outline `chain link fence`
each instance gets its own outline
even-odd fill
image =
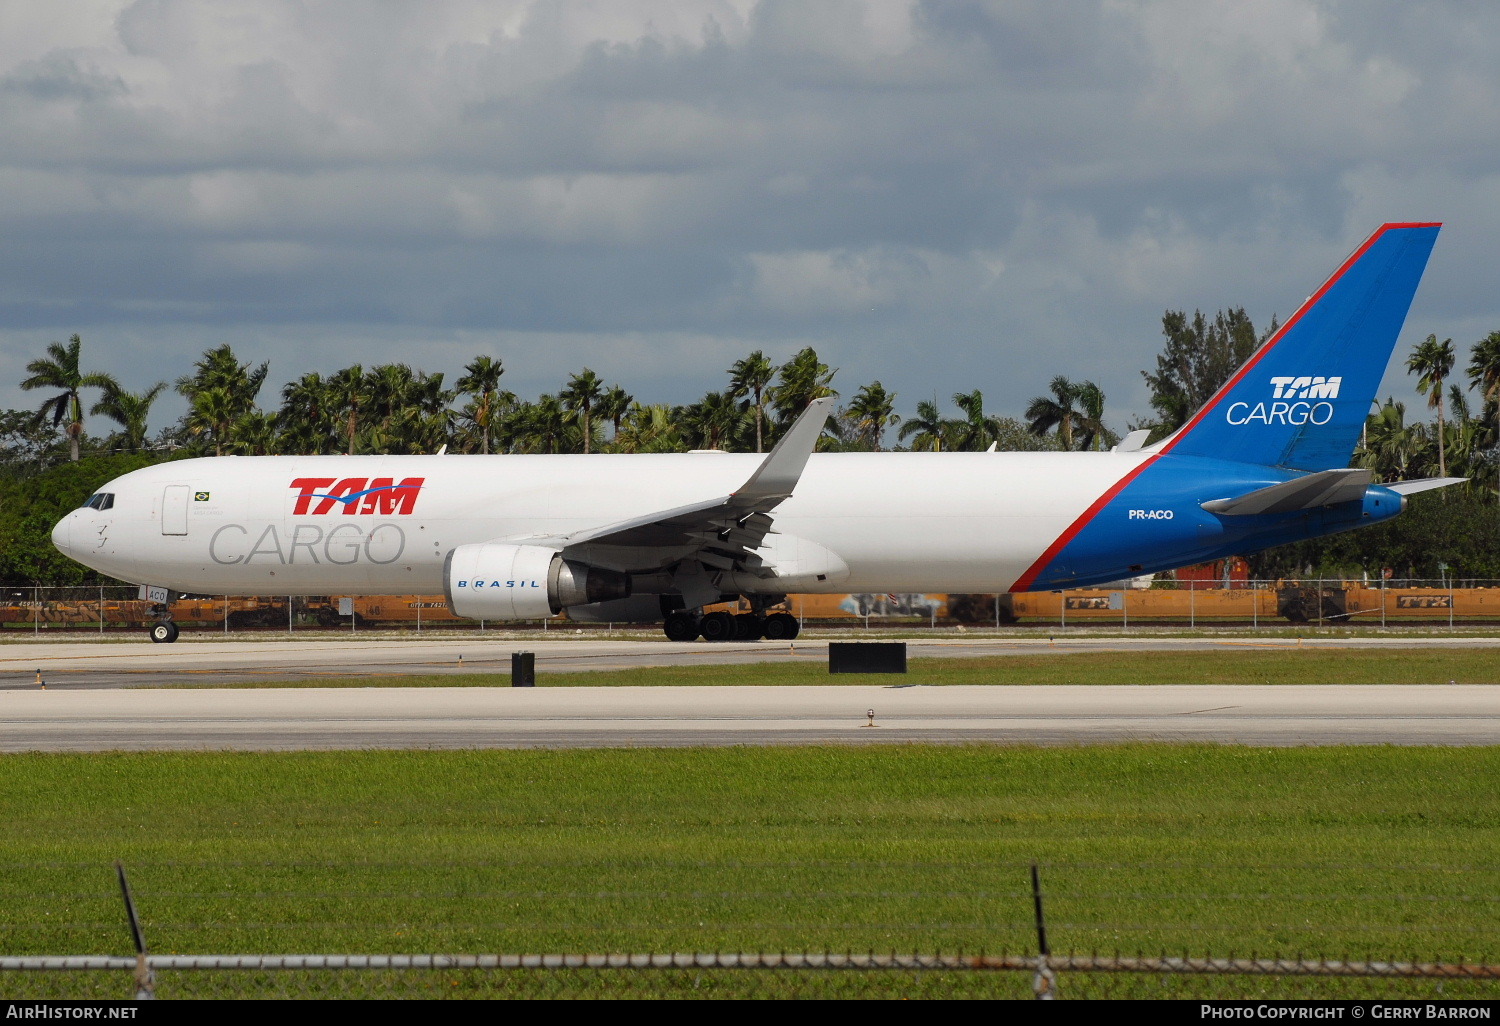
[[[483,863],[147,863],[112,873],[100,865],[7,866],[0,901],[0,987],[8,994],[41,999],[272,997],[311,998],[907,998],[1494,999],[1500,996],[1492,867],[1216,866],[1215,876],[1282,877],[1290,886],[1236,892],[1191,884],[1207,867],[1147,865],[988,865],[867,863],[538,865]],[[1368,956],[1420,946],[1440,953],[1434,958]],[[548,884],[528,887],[517,876],[542,876]],[[1304,941],[1322,951],[1297,953]],[[576,873],[578,886],[556,885]]]
[[[1069,954],[1049,958],[1003,954],[745,953],[441,955],[254,955],[148,956],[144,975],[135,957],[0,958],[0,976],[10,992],[48,998],[344,998],[929,999],[1149,999],[1278,1000],[1299,999],[1494,999],[1500,995],[1500,965],[1459,965],[1270,959],[1227,959]]]
[[[1450,628],[1500,624],[1500,580],[1444,579],[1159,581],[1147,587],[1109,587],[1015,594],[879,595],[870,594],[791,596],[786,607],[804,625],[865,630],[1044,627],[1051,629],[1230,626],[1255,629],[1310,625],[1329,626]],[[372,631],[430,632],[545,631],[566,628],[569,632],[606,633],[636,625],[568,621],[565,615],[553,619],[500,623],[454,617],[441,595],[371,596],[272,596],[244,597],[172,595],[169,604],[151,603],[134,587],[0,585],[0,637],[62,632],[73,635],[144,630],[165,614],[183,630],[204,637],[242,632],[319,634],[356,640]]]

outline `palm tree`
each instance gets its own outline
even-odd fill
[[[634,402],[628,410],[616,435],[614,443],[618,452],[680,452],[684,446],[671,409],[665,405],[657,404],[646,406]]]
[[[256,410],[241,415],[231,427],[232,438],[226,447],[233,453],[241,455],[270,455],[277,453],[279,439],[277,431],[278,417],[275,413],[267,413]]]
[[[1118,443],[1119,437],[1103,423],[1105,397],[1101,389],[1095,383],[1087,380],[1076,386],[1075,396],[1081,408],[1076,425],[1079,437],[1079,449],[1092,450],[1099,441],[1105,449]]]
[[[231,426],[236,419],[234,399],[228,387],[215,386],[197,390],[193,395],[186,420],[188,430],[191,434],[212,437],[216,456],[222,456],[225,444],[230,440]]]
[[[334,409],[342,416],[345,426],[344,433],[347,440],[346,454],[353,455],[356,449],[356,434],[361,409],[368,405],[369,387],[361,365],[353,365],[335,373],[328,381],[329,395]]]
[[[1424,424],[1407,425],[1404,420],[1405,408],[1403,404],[1388,398],[1376,413],[1367,418],[1364,443],[1356,455],[1356,463],[1374,471],[1382,481],[1399,481],[1415,476],[1420,466],[1430,458],[1430,440]]]
[[[622,421],[634,401],[633,397],[620,386],[616,384],[609,387],[600,399],[596,407],[599,416],[611,421],[614,437],[619,435]]]
[[[1440,342],[1431,333],[1425,341],[1417,345],[1407,363],[1408,371],[1419,375],[1416,391],[1428,397],[1428,406],[1437,410],[1437,430],[1439,465],[1439,476],[1446,476],[1446,463],[1444,441],[1444,382],[1454,368],[1455,356],[1451,338]]]
[[[458,380],[456,386],[459,393],[473,396],[475,407],[473,417],[481,432],[481,452],[486,455],[490,453],[495,408],[494,401],[500,379],[504,372],[502,360],[486,355],[481,355],[465,367],[466,374]]]
[[[867,440],[874,451],[881,451],[883,431],[888,426],[894,426],[900,422],[900,417],[894,411],[895,393],[886,390],[879,380],[860,388],[850,403],[847,413],[854,423],[854,429],[861,438]]]
[[[951,398],[964,417],[949,422],[951,435],[951,448],[962,451],[982,451],[998,440],[999,424],[998,418],[984,415],[982,391],[976,389],[970,393],[957,393]]]
[[[394,453],[419,453],[434,452],[449,443],[453,416],[450,405],[455,393],[442,387],[444,374],[413,373],[403,365],[396,365],[400,370],[382,375],[386,367],[380,367],[366,377],[375,382],[372,392],[372,405],[385,405],[387,413],[378,425],[381,436],[380,443],[371,447],[378,451]]]
[[[1494,447],[1500,450],[1500,331],[1492,331],[1484,338],[1475,343],[1471,349],[1471,357],[1467,371],[1470,381],[1479,388],[1486,406],[1493,403],[1496,417]]]
[[[412,403],[417,387],[417,379],[410,367],[403,363],[377,365],[365,375],[366,396],[365,401],[369,409],[381,411],[380,425],[388,430]]]
[[[1025,415],[1031,433],[1038,436],[1044,435],[1055,428],[1064,450],[1073,450],[1074,428],[1081,418],[1081,411],[1074,406],[1080,398],[1081,385],[1074,385],[1065,376],[1055,376],[1049,386],[1052,396],[1038,396],[1033,398],[1027,408]]]
[[[104,396],[90,410],[91,415],[101,415],[113,420],[121,426],[121,435],[124,447],[133,450],[144,448],[147,429],[147,420],[151,406],[167,386],[167,382],[159,382],[141,394],[129,393],[112,380],[104,386]]]
[[[591,412],[601,399],[604,393],[602,383],[596,374],[586,366],[581,372],[572,376],[564,389],[560,392],[558,397],[566,409],[577,414],[581,422],[583,449],[584,454],[589,454],[591,450],[592,433]]]
[[[227,412],[227,420],[221,420],[222,434],[215,432],[215,444],[220,447],[231,442],[235,424],[248,414],[257,410],[256,399],[268,373],[269,363],[264,362],[252,371],[250,363],[241,363],[229,345],[224,344],[204,352],[195,364],[193,373],[178,379],[175,389],[188,400],[191,409],[200,394],[216,389],[224,395],[212,401],[218,413]],[[201,434],[205,430],[201,424],[196,427],[184,420],[184,425],[190,433]]]
[[[814,399],[839,394],[831,388],[831,379],[837,372],[820,362],[814,349],[806,347],[793,356],[779,371],[779,383],[768,393],[777,411],[779,426],[783,429],[789,426],[807,407]]]
[[[196,392],[206,388],[219,387],[226,390],[238,414],[248,412],[255,404],[256,397],[268,373],[269,363],[264,362],[252,372],[249,363],[241,364],[228,343],[204,352],[194,366],[194,372],[179,379],[176,383],[176,390],[190,401]]]
[[[898,433],[898,438],[903,441],[910,436],[915,436],[912,446],[913,450],[926,450],[939,451],[943,449],[946,436],[951,432],[951,422],[940,418],[935,399],[919,401],[916,408],[917,416],[902,423]]]
[[[50,416],[54,428],[67,420],[66,433],[69,441],[70,461],[80,460],[80,441],[83,431],[83,412],[80,394],[81,388],[101,388],[118,387],[112,378],[102,373],[82,373],[80,367],[81,337],[74,333],[66,347],[56,341],[47,346],[48,357],[35,359],[26,365],[31,376],[21,382],[21,389],[61,389],[60,393],[44,401],[34,418],[34,424],[40,424]]]
[[[730,369],[731,379],[730,395],[735,399],[752,398],[752,407],[755,412],[756,452],[764,452],[763,424],[765,391],[775,373],[773,365],[762,351],[757,350],[745,358],[736,362]]]
[[[288,384],[282,390],[283,401],[278,421],[281,428],[281,444],[283,451],[304,454],[320,454],[334,447],[335,430],[333,420],[336,402],[329,382],[316,372],[308,372],[296,381]]]
[[[722,449],[733,433],[736,423],[743,413],[730,392],[709,392],[699,401],[678,411],[677,420],[680,434],[695,448],[710,449]]]
[[[569,419],[567,410],[558,397],[550,394],[542,394],[536,403],[527,407],[529,432],[537,449],[545,447],[545,452],[557,454],[566,443]]]

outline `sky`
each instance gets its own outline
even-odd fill
[[[228,342],[243,360],[272,364],[262,406],[278,406],[280,385],[306,372],[398,361],[454,379],[480,353],[503,360],[503,386],[532,399],[585,366],[646,402],[685,403],[727,385],[727,367],[757,348],[779,362],[812,345],[845,397],[879,379],[909,417],[918,401],[981,388],[988,412],[1015,416],[1059,374],[1100,384],[1115,431],[1151,411],[1141,370],[1155,365],[1163,310],[1244,306],[1258,326],[1287,315],[1382,221],[1446,222],[1397,351],[1433,333],[1466,348],[1500,325],[1500,60],[1500,5],[1471,2],[1273,0],[917,2],[906,0],[371,0],[0,0],[0,407],[35,408],[44,395],[17,387],[48,342],[82,335],[85,369],[108,371],[133,391],[182,376],[205,349]],[[1415,408],[1420,402],[1397,358],[1386,388]],[[181,414],[181,398],[161,399],[153,430]]]

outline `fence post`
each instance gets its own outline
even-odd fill
[[[1042,896],[1039,879],[1039,871],[1037,863],[1033,862],[1031,866],[1031,874],[1034,904],[1035,922],[1038,940],[1039,954],[1033,983],[1036,1000],[1055,1000],[1055,989],[1056,977],[1049,964],[1050,951],[1046,935]]]
[[[102,585],[99,588],[99,632],[102,636],[104,632],[104,589]]]
[[[1190,594],[1190,629],[1195,629],[1196,623],[1195,607],[1196,587],[1196,581],[1189,581],[1188,586]]]
[[[116,861],[117,873],[137,954],[137,961],[135,973],[136,992],[135,1000],[148,1000],[154,998],[154,975],[147,964],[147,950],[144,937],[135,908],[122,862]]]
[[[34,618],[34,635],[39,635],[39,630],[41,607],[40,591],[39,587],[34,586],[34,597],[35,601]]]

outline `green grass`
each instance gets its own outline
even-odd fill
[[[1209,652],[1151,651],[912,659],[906,675],[830,675],[821,649],[789,662],[708,666],[647,667],[605,671],[538,673],[538,686],[663,686],[914,684],[930,685],[1179,684],[1395,684],[1500,683],[1500,657],[1486,649],[1354,649],[1300,648],[1292,643],[1277,647],[1232,644]],[[496,666],[494,672],[453,674],[387,674],[347,677],[306,677],[231,685],[235,687],[341,687],[492,686],[509,684],[509,666]],[[225,686],[207,682],[188,687]]]
[[[1054,950],[1244,954],[1499,961],[1500,752],[1482,748],[1304,748],[1134,745],[1057,748],[915,746],[548,751],[21,755],[0,757],[0,951],[6,954],[123,953],[130,948],[111,862],[125,860],[153,952],[445,952],[659,950],[1034,950],[1027,865],[1041,862]],[[694,988],[693,977],[633,983],[583,976],[528,977],[527,994]],[[456,995],[515,985],[484,974],[454,974]],[[85,980],[30,976],[25,993],[84,985]],[[327,981],[277,976],[273,985],[320,989]],[[446,973],[378,985],[422,990]],[[100,992],[119,993],[120,979],[101,973]],[[179,993],[209,979],[173,975]],[[847,983],[799,981],[819,994]],[[787,988],[790,977],[770,974],[760,986]],[[1024,979],[983,984],[1025,990]],[[244,988],[249,974],[221,984]]]

